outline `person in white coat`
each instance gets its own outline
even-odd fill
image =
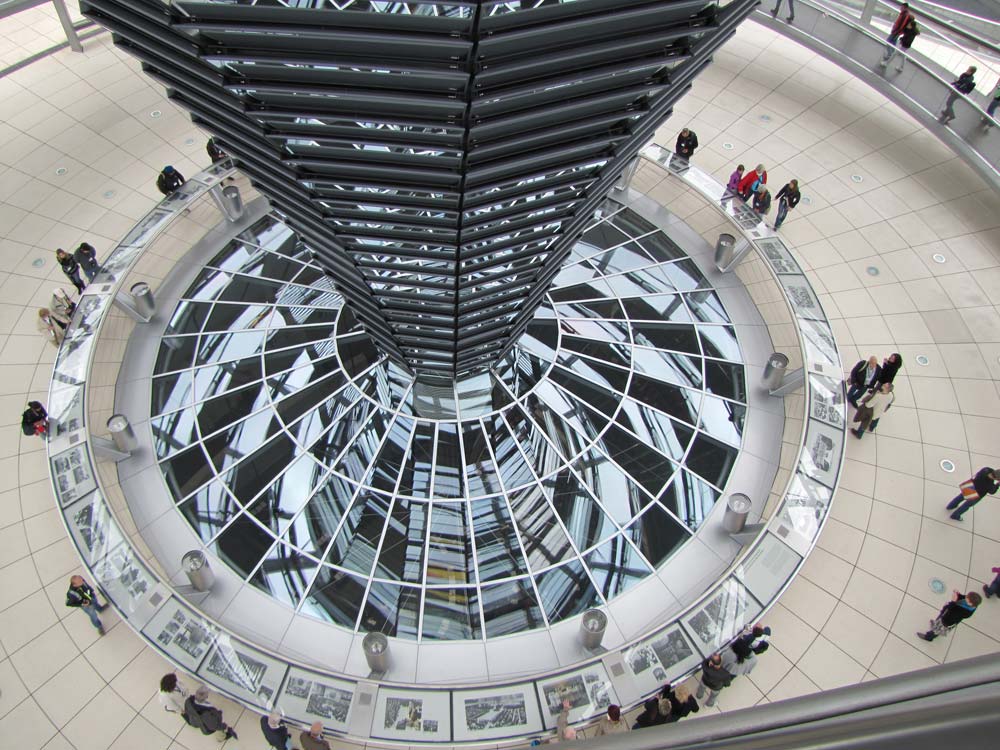
[[[861,424],[850,431],[860,440],[866,430],[873,432],[881,416],[887,412],[894,400],[893,383],[883,383],[879,388],[869,394],[860,402],[858,411],[853,419]]]

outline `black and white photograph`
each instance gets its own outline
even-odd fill
[[[50,461],[52,477],[57,489],[57,493],[61,506],[65,507],[80,498],[94,491],[97,486],[91,471],[91,466],[86,447],[82,444],[53,456]]]
[[[807,475],[831,488],[835,487],[842,459],[842,450],[844,433],[843,428],[839,429],[810,418],[807,428],[805,444],[800,455],[799,469]]]
[[[800,319],[800,327],[805,345],[807,360],[810,364],[834,368],[830,370],[839,373],[841,365],[833,335],[829,323],[819,320]]]
[[[716,589],[712,592],[702,606],[682,620],[686,629],[692,636],[703,656],[707,656],[717,651],[719,647],[733,639],[738,632],[761,612],[762,608],[749,593],[745,586],[733,577],[727,579]]]
[[[122,543],[115,547],[102,559],[93,566],[94,575],[102,590],[127,614],[134,612],[139,602],[143,600],[155,584],[155,579],[128,544]]]
[[[278,703],[287,716],[305,725],[320,721],[329,728],[346,731],[350,715],[355,686],[349,682],[307,671],[296,667],[291,667]]]
[[[772,267],[776,274],[802,274],[801,270],[783,243],[778,238],[762,238],[756,241],[756,245],[763,253],[767,261]]]
[[[803,558],[790,547],[770,532],[760,538],[753,549],[736,569],[736,575],[746,586],[754,597],[763,602],[771,601],[794,573]]]
[[[815,321],[825,320],[825,315],[814,291],[804,276],[787,275],[779,277],[788,298],[797,317]]]
[[[811,415],[816,418],[834,427],[842,428],[846,421],[846,416],[844,386],[842,380],[816,374],[811,372],[808,377],[811,393]]]
[[[111,549],[124,542],[124,538],[106,505],[103,496],[99,491],[95,491],[63,511],[72,536],[83,558],[91,564],[106,556]]]
[[[275,693],[284,676],[285,665],[243,643],[221,634],[216,640],[213,647],[199,669],[197,675],[221,691],[231,693],[258,706],[269,708]]]
[[[536,682],[543,708],[543,719],[547,727],[553,727],[565,701],[569,702],[569,719],[571,723],[602,714],[610,704],[619,702],[603,663],[596,663],[573,672]]]
[[[386,688],[380,688],[376,699],[374,715],[371,731],[372,736],[385,739],[433,742],[449,741],[450,737],[449,729],[450,725],[451,695],[447,690],[427,691]]]
[[[675,624],[629,649],[623,650],[622,655],[639,695],[649,694],[669,680],[671,675],[680,675],[698,663],[701,658],[679,626]]]
[[[159,610],[142,629],[144,633],[154,638],[169,657],[190,671],[196,671],[217,637],[217,630],[205,620],[191,610],[172,599]]]
[[[806,541],[811,542],[815,537],[828,510],[832,494],[829,488],[800,471],[795,475],[790,483],[779,518]]]
[[[661,665],[667,670],[671,670],[677,665],[692,657],[695,653],[679,628],[675,627],[651,639],[651,645]]]
[[[455,741],[499,738],[524,734],[528,732],[541,731],[543,727],[533,683],[488,688],[452,692]]]

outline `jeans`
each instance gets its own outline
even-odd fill
[[[794,19],[794,0],[788,0],[789,10],[789,20]],[[772,16],[776,16],[779,12],[782,0],[776,0],[776,3],[774,7],[771,12]]]
[[[89,263],[85,262],[80,262],[80,266],[89,283],[93,281],[99,270],[99,264],[95,261]]]
[[[991,583],[984,587],[987,594],[991,596],[997,595],[1000,590],[1000,574],[998,574]]]
[[[958,92],[951,92],[948,96],[941,114],[940,118],[942,122],[949,121],[955,118],[955,114],[953,109],[953,105],[960,95]]]
[[[963,501],[963,495],[959,494],[949,502],[945,509],[954,510],[950,517],[955,520],[960,520],[962,515],[969,509],[978,503],[981,498],[971,499]]]
[[[88,605],[82,605],[81,608],[88,616],[96,629],[103,632],[103,625],[99,616],[98,613],[106,609],[107,605],[99,606],[95,600]]]
[[[78,269],[72,274],[64,272],[66,275],[76,288],[79,293],[82,293],[86,285],[82,281],[79,269]]]
[[[847,393],[847,401],[856,408],[858,399],[864,395],[868,389],[864,385],[858,386],[852,383],[849,387]]]
[[[706,689],[708,692],[708,698],[705,704],[707,706],[714,706],[718,696],[721,691],[708,688],[702,681],[699,685],[696,696],[699,700],[704,696]]]
[[[785,219],[788,211],[788,205],[786,200],[783,196],[778,202],[777,214],[774,225],[774,229],[778,229]]]

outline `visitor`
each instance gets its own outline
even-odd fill
[[[693,155],[695,150],[699,144],[697,135],[686,126],[680,132],[677,138],[675,146],[675,154],[680,157],[689,160]]]
[[[168,673],[161,678],[159,694],[158,695],[159,701],[164,710],[171,713],[183,713],[185,701],[188,695],[188,691],[183,687],[175,673]]]
[[[169,165],[164,167],[159,175],[156,182],[157,189],[165,196],[170,196],[185,183],[185,178],[172,166]]]
[[[188,724],[200,730],[204,736],[220,733],[219,742],[230,738],[238,739],[236,732],[224,722],[222,711],[209,702],[209,689],[203,685],[198,687],[194,694],[186,699],[182,716]]]
[[[60,248],[56,252],[57,261],[61,267],[63,272],[71,281],[79,293],[83,292],[85,285],[80,275],[80,267],[78,262],[69,254]]]
[[[976,66],[971,66],[954,81],[951,84],[953,90],[949,93],[944,106],[939,116],[939,120],[942,124],[946,124],[955,119],[955,115],[953,107],[956,100],[962,95],[969,95],[975,88],[975,84],[974,75],[977,70]]]
[[[602,736],[626,732],[630,731],[630,725],[622,718],[620,708],[618,705],[613,704],[608,706],[606,714],[602,716],[597,725],[594,736]]]
[[[105,635],[105,630],[98,614],[108,608],[108,604],[100,604],[95,590],[79,575],[73,575],[70,580],[70,586],[67,592],[65,606],[82,609],[86,613],[101,636]]]
[[[29,401],[27,405],[28,407],[22,414],[22,431],[24,435],[29,436],[39,435],[40,436],[47,434],[49,423],[47,412],[42,404],[37,401]]]
[[[781,188],[777,194],[778,206],[777,213],[773,229],[777,230],[785,220],[788,211],[795,208],[799,203],[801,196],[798,186],[797,180],[792,179]]]
[[[964,595],[956,590],[953,595],[953,599],[944,605],[934,620],[930,621],[930,630],[916,633],[917,637],[929,642],[940,636],[949,632],[957,626],[962,620],[967,619],[973,615],[982,600],[980,595],[975,592],[969,592]]]
[[[895,398],[892,383],[882,383],[876,390],[870,393],[861,400],[853,421],[859,423],[858,427],[851,430],[852,434],[858,439],[862,439],[865,431],[874,432],[881,417],[890,409]]]

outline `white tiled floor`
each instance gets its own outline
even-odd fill
[[[898,405],[883,419],[878,435],[850,441],[842,487],[814,556],[769,617],[774,645],[755,672],[722,693],[718,706],[724,711],[998,650],[1000,601],[989,601],[953,634],[928,645],[914,637],[945,599],[929,590],[930,579],[941,579],[948,590],[978,588],[1000,561],[1000,501],[984,501],[959,524],[949,520],[943,506],[973,467],[1000,462],[995,438],[1000,428],[1000,317],[987,292],[1000,288],[1000,199],[949,151],[892,105],[826,61],[760,27],[748,24],[720,53],[682,102],[659,140],[671,145],[681,124],[689,124],[703,141],[694,161],[725,179],[736,162],[767,164],[773,188],[796,176],[809,200],[792,212],[782,232],[794,245],[835,324],[845,363],[867,354],[901,351],[907,363],[897,380]],[[80,566],[52,507],[40,441],[21,437],[16,422],[27,398],[45,398],[54,349],[41,341],[33,319],[56,285],[67,286],[53,259],[53,248],[87,239],[103,254],[156,200],[154,176],[167,161],[185,173],[207,163],[203,136],[102,36],[86,42],[86,54],[59,53],[0,80],[3,114],[0,129],[0,417],[5,425],[0,441],[0,735],[3,746],[25,750],[160,748],[199,750],[217,746],[161,711],[155,697],[157,680],[169,666],[112,617],[108,636],[100,640],[84,616],[61,605],[67,579]],[[223,710],[242,736],[232,747],[261,747],[257,717],[223,700]],[[0,64],[44,34],[0,24]],[[959,466],[953,475],[939,469],[944,457]],[[916,365],[917,353],[931,358],[928,367]]]

